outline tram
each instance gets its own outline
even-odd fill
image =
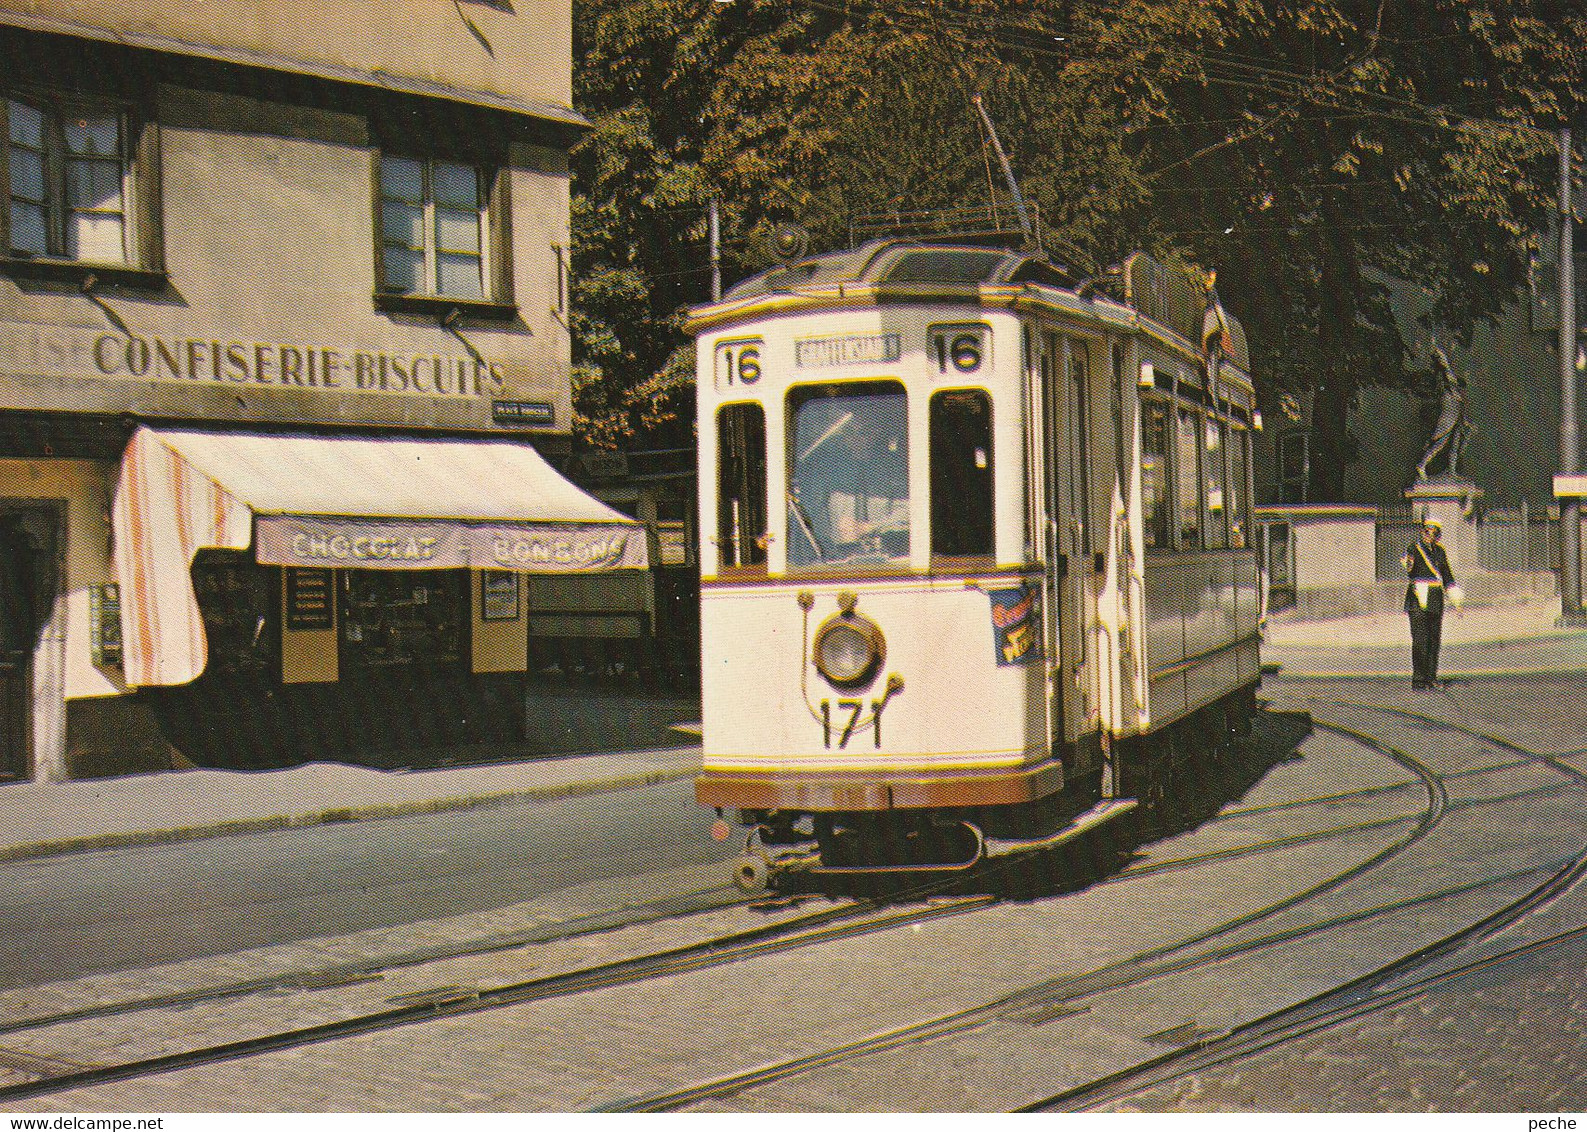
[[[1199,271],[1173,269],[1140,252],[1106,276],[1083,280],[1040,254],[976,245],[879,239],[856,249],[806,257],[748,279],[690,317],[698,348],[703,763],[696,799],[749,830],[737,877],[749,889],[783,866],[854,871],[965,868],[1011,847],[1051,845],[1178,789],[1176,751],[1248,727],[1260,677],[1258,567],[1251,528],[1251,430],[1259,425],[1244,332]]]

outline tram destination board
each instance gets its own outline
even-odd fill
[[[898,361],[901,357],[901,336],[895,333],[877,335],[857,335],[800,339],[795,344],[796,365],[800,368],[817,368]]]

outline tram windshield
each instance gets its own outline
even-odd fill
[[[790,567],[817,567],[844,564],[907,561],[910,552],[909,527],[908,446],[906,395],[898,383],[882,382],[797,390],[793,395],[788,506],[788,560]]]

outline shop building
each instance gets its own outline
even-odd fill
[[[187,764],[259,766],[524,737],[524,673],[532,653],[529,578],[644,570],[649,557],[644,529],[562,478],[572,416],[567,322],[568,150],[586,124],[571,108],[569,0],[373,0],[213,1],[204,4],[0,2],[0,115],[6,120],[0,172],[10,200],[0,212],[0,779],[61,779]]]

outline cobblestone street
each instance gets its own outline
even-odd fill
[[[81,1087],[3,1100],[11,1110],[568,1110],[659,1105],[704,1111],[1006,1110],[1039,1103],[1329,991],[1510,907],[1587,846],[1587,788],[1577,784],[1587,726],[1551,709],[1570,688],[1568,677],[1476,677],[1434,695],[1382,680],[1269,680],[1272,715],[1207,812],[1138,844],[1120,871],[1087,880],[1043,864],[1046,892],[1016,901],[935,904],[911,899],[869,910],[839,898],[736,907],[723,894],[721,865],[674,871],[625,888],[626,914],[610,881],[492,912],[0,994],[0,1064],[14,1089],[45,1076],[89,1074]],[[1579,941],[1436,985],[1426,994],[1244,1059],[1110,1100],[1112,1109],[1460,1110],[1571,1105],[1584,1063]],[[417,1015],[212,1060],[90,1080],[101,1068],[409,1010]],[[1495,952],[1587,922],[1587,900],[1568,890],[1474,947]],[[700,959],[610,976],[613,966],[710,944]],[[1304,720],[1303,710],[1379,737],[1383,751]],[[491,1006],[494,993],[539,982],[551,989]]]

